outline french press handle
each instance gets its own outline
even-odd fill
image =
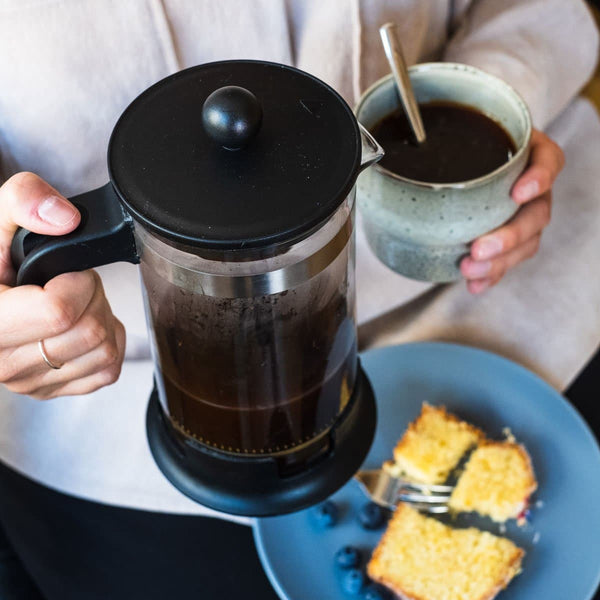
[[[130,215],[122,208],[111,182],[99,188],[76,196],[69,200],[81,212],[81,222],[73,232],[60,236],[53,236],[37,234],[21,228],[16,232],[11,245],[11,261],[17,273],[17,285],[33,284],[42,286],[57,275],[64,273],[84,270],[116,262],[124,261],[137,264],[139,260],[133,233],[133,221]]]

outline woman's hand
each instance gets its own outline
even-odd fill
[[[64,395],[85,394],[114,382],[119,376],[125,348],[125,332],[123,326],[113,315],[104,293],[100,277],[93,271],[65,274],[54,278],[43,287],[31,286],[10,287],[14,282],[14,272],[10,260],[10,244],[18,226],[46,235],[63,235],[75,229],[80,221],[80,215],[76,208],[44,181],[32,173],[19,173],[7,181],[0,189],[0,380],[9,390],[42,399]],[[47,365],[38,346],[40,339],[47,357],[56,368]]]
[[[512,197],[515,202],[523,205],[511,220],[499,228],[479,238],[472,243],[470,255],[462,260],[460,266],[462,274],[467,280],[468,291],[477,294],[496,284],[510,268],[535,255],[538,249],[542,232],[550,221],[551,211],[551,186],[564,165],[564,156],[560,147],[541,131],[533,129],[530,164],[512,188]]]

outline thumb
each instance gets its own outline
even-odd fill
[[[13,271],[10,259],[10,248],[13,237],[19,226],[36,233],[48,235],[62,235],[70,232],[78,226],[81,218],[78,210],[51,186],[35,174],[26,172],[21,172],[8,179],[0,188],[0,283],[7,283],[12,279]]]

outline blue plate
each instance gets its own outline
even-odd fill
[[[508,427],[529,450],[540,486],[534,497],[531,522],[522,528],[510,523],[504,534],[525,549],[524,570],[500,595],[501,600],[591,600],[600,580],[600,452],[592,433],[575,409],[549,385],[522,367],[493,354],[467,347],[437,343],[419,343],[373,350],[363,355],[363,365],[374,387],[378,405],[378,427],[375,441],[364,467],[375,468],[391,456],[392,449],[410,421],[418,416],[423,401],[446,405],[450,411],[479,426],[491,437],[502,438],[502,429]],[[382,533],[365,531],[358,523],[356,514],[366,499],[352,480],[332,497],[340,509],[339,521],[334,527],[323,530],[315,526],[311,509],[285,516],[257,520],[254,527],[255,540],[263,566],[275,590],[285,600],[348,600],[359,597],[344,593],[333,555],[344,544],[359,546],[367,559]],[[499,534],[499,526],[486,519],[466,516],[459,519],[459,525],[473,524]]]

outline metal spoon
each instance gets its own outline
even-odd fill
[[[400,99],[418,144],[422,144],[426,139],[426,135],[418,106],[410,80],[402,50],[397,34],[397,24],[389,22],[382,26],[379,30],[386,56],[392,72]]]

